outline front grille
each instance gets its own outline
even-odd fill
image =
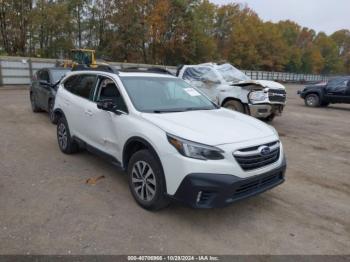
[[[233,195],[233,199],[235,199],[245,195],[248,195],[255,191],[266,188],[267,188],[272,185],[275,184],[283,179],[283,176],[281,172],[280,172],[267,176],[268,177],[259,178],[252,180],[239,186],[235,191]]]
[[[268,91],[269,99],[272,102],[277,102],[284,103],[286,100],[286,92],[285,90],[271,89]]]
[[[233,153],[234,157],[239,164],[243,170],[247,171],[259,168],[266,166],[275,162],[279,159],[280,152],[280,148],[279,141],[273,142],[257,146],[241,149]]]

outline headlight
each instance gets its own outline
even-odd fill
[[[249,99],[252,101],[264,101],[267,97],[267,93],[263,91],[254,91],[249,94]]]
[[[273,132],[277,137],[279,140],[279,135],[277,131],[273,126],[269,125],[267,126],[270,127]]]
[[[206,160],[217,160],[224,159],[224,156],[222,154],[224,151],[220,149],[215,147],[189,141],[169,134],[167,134],[167,138],[170,144],[175,147],[175,148],[178,152],[184,156],[197,159]]]

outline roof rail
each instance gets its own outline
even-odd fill
[[[99,71],[106,72],[110,73],[119,74],[119,71],[114,67],[110,65],[99,65],[95,68],[88,67],[87,65],[77,65],[76,67],[71,70],[74,71]]]
[[[165,74],[174,75],[170,71],[164,68],[160,67],[128,67],[120,70],[120,71],[125,72],[137,72],[150,73],[154,73]]]

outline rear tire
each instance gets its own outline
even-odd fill
[[[37,105],[35,99],[35,97],[33,93],[30,93],[30,98],[32,111],[35,113],[37,113],[41,111],[41,110]]]
[[[306,96],[304,100],[306,106],[313,107],[319,107],[320,105],[320,99],[318,95],[316,94],[310,94]]]
[[[71,137],[67,121],[66,121],[65,117],[60,117],[57,122],[57,138],[60,150],[64,153],[67,154],[73,154],[77,152],[78,152],[79,148],[78,144]]]
[[[127,171],[128,175],[129,188],[136,202],[143,208],[149,210],[159,210],[168,206],[169,200],[166,195],[166,187],[164,174],[162,169],[161,164],[157,158],[148,150],[140,150],[133,154],[129,162]]]
[[[223,108],[224,107],[231,110],[239,112],[244,113],[244,108],[241,102],[234,100],[230,100],[226,102],[223,104]]]

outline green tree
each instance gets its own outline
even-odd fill
[[[33,11],[31,16],[32,44],[34,50],[31,50],[31,53],[35,53],[39,56],[44,57],[62,57],[68,56],[70,49],[74,47],[74,36],[70,19],[71,17],[68,11],[69,7],[66,2],[56,2],[41,0],[37,3],[37,7]]]
[[[26,48],[28,36],[29,20],[32,11],[33,5],[33,0],[23,0],[19,1],[15,0],[0,0],[0,30],[2,42],[2,45],[6,53],[10,55],[26,55]]]
[[[316,36],[315,40],[315,44],[319,49],[323,58],[324,58],[324,66],[322,70],[322,73],[326,74],[339,72],[343,70],[342,66],[343,66],[340,58],[339,57],[339,50],[338,50],[336,42],[331,38],[326,35],[326,34],[321,32]]]
[[[78,47],[96,49],[98,56],[117,61],[176,65],[182,63],[200,63],[210,61],[226,60],[243,69],[288,71],[292,72],[333,74],[340,73],[350,73],[350,30],[340,30],[329,36],[323,33],[316,34],[314,30],[302,27],[296,23],[288,20],[275,23],[262,21],[257,14],[246,5],[233,3],[219,6],[212,3],[208,0],[18,0],[0,0],[0,52],[11,55],[24,55],[59,58],[67,57],[71,48]]]
[[[343,67],[343,72],[349,74],[350,72],[350,31],[343,29],[345,30],[341,30],[334,32],[331,36],[331,37],[336,44],[337,46],[339,57],[342,61]]]

